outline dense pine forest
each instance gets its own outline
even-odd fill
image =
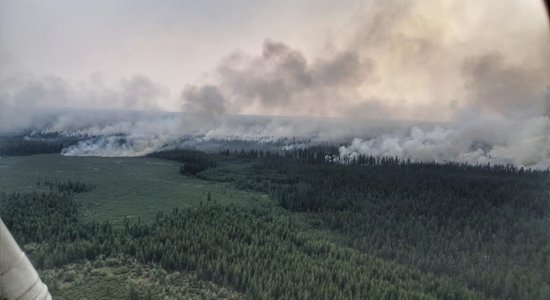
[[[34,134],[28,131],[28,134],[10,136],[0,135],[0,156],[24,156],[36,154],[56,153],[60,153],[63,148],[74,144],[79,141],[80,137],[73,137],[63,136],[56,133],[49,133]]]
[[[226,150],[213,154],[184,150],[177,150],[155,153],[150,156],[180,162],[180,176],[228,184],[238,189],[268,194],[273,201],[241,206],[220,203],[208,192],[198,207],[173,208],[172,213],[160,213],[152,220],[127,220],[118,225],[84,218],[85,209],[74,196],[102,187],[78,181],[38,181],[33,192],[3,193],[0,200],[0,215],[38,269],[64,268],[67,264],[114,259],[123,264],[158,265],[167,272],[193,272],[202,280],[228,287],[253,299],[548,299],[550,295],[550,206],[550,172],[514,168],[510,166],[472,166],[454,163],[441,164],[404,161],[394,158],[359,157],[354,160],[335,162],[336,147],[315,147],[290,151]],[[127,294],[128,299],[155,299],[155,295],[133,289]]]
[[[550,0],[284,0],[101,0],[0,0],[0,300],[379,300],[550,300]]]
[[[0,137],[0,155],[27,155],[47,153],[60,153],[63,148],[63,143],[55,142],[47,142],[31,140],[27,140],[21,137]]]
[[[255,151],[221,151],[218,155],[229,162],[217,168],[211,168],[197,175],[203,179],[230,182],[241,189],[249,189],[267,193],[277,200],[279,206],[306,217],[314,227],[335,233],[340,242],[362,252],[402,265],[414,270],[456,280],[485,298],[544,299],[550,295],[550,235],[546,230],[550,225],[550,173],[506,166],[426,163],[404,161],[389,157],[381,158],[361,156],[352,161],[333,163],[337,149],[333,147],[317,147],[283,152]],[[235,167],[246,163],[247,168]]]

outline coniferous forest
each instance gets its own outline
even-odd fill
[[[0,300],[165,300],[240,299],[267,300],[428,300],[550,300],[550,0],[352,0],[342,1],[158,0],[74,1],[0,0],[0,235]]]
[[[154,153],[152,157],[179,162],[182,179],[189,177],[199,180],[228,184],[236,189],[268,195],[271,201],[245,205],[222,204],[209,192],[200,205],[192,207],[176,207],[169,213],[159,212],[153,220],[127,219],[121,224],[85,218],[86,209],[76,199],[75,195],[101,188],[90,183],[75,181],[60,182],[50,181],[36,182],[37,191],[2,194],[0,215],[39,270],[62,268],[66,265],[109,258],[146,265],[157,264],[166,272],[193,272],[202,280],[230,288],[251,299],[548,299],[550,295],[550,203],[550,172],[520,169],[510,166],[472,166],[454,163],[419,163],[390,158],[361,157],[347,162],[334,162],[335,147],[314,147],[285,152],[224,150],[214,154],[183,150]],[[154,299],[155,295],[132,291],[128,295],[129,299]]]

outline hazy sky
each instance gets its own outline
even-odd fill
[[[505,112],[527,106],[525,102],[538,97],[547,85],[550,65],[550,37],[541,0],[448,1],[434,0],[403,1],[397,0],[268,0],[264,1],[226,0],[178,1],[108,0],[83,1],[61,0],[0,0],[0,105],[47,105],[83,107],[187,110],[206,115],[229,113],[405,118],[444,120],[463,108]]]
[[[24,1],[0,1],[0,26],[2,73],[27,72],[60,76],[64,78],[86,80],[94,73],[101,73],[106,80],[116,80],[136,74],[143,74],[173,89],[181,89],[185,84],[194,82],[217,64],[220,58],[236,50],[255,52],[260,50],[264,39],[269,38],[285,41],[300,49],[313,50],[320,47],[331,34],[340,35],[343,28],[349,25],[359,5],[358,1],[333,1],[327,0],[279,1],[207,0],[203,1],[179,0],[145,1],[140,0],[58,1]]]

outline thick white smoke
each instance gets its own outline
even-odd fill
[[[101,124],[116,119],[113,112],[106,113],[99,111],[94,111],[89,109],[132,110],[157,111],[162,108],[158,103],[160,99],[167,98],[168,92],[165,88],[142,75],[135,75],[128,79],[123,79],[113,85],[105,85],[100,74],[94,74],[89,81],[76,83],[59,77],[51,76],[40,77],[27,75],[20,75],[8,76],[0,78],[0,133],[57,126],[60,131],[89,126],[85,122],[90,126],[95,123]],[[82,108],[89,108],[84,112],[78,112]]]
[[[321,49],[316,53],[307,53],[282,41],[265,40],[261,51],[254,53],[235,52],[221,59],[217,67],[198,85],[187,86],[182,94],[185,111],[215,119],[224,113],[336,117],[411,119],[450,122],[463,110],[473,109],[488,113],[540,115],[545,88],[549,85],[550,54],[550,36],[543,5],[537,0],[517,1],[431,0],[413,1],[387,0],[383,1],[364,1],[354,26],[343,40]]]
[[[544,116],[527,118],[504,116],[500,114],[477,114],[461,118],[460,122],[446,123],[360,122],[343,119],[326,119],[240,116],[225,116],[220,125],[208,130],[198,132],[185,130],[180,114],[120,112],[111,113],[103,112],[104,120],[99,124],[98,118],[86,119],[94,113],[88,112],[75,113],[67,114],[73,118],[59,117],[41,132],[55,132],[70,136],[88,137],[62,151],[63,155],[90,156],[141,156],[159,150],[194,146],[203,143],[240,140],[261,143],[281,142],[281,150],[293,149],[296,145],[303,147],[319,144],[347,144],[339,148],[339,160],[345,161],[361,155],[392,156],[415,161],[434,161],[438,162],[455,161],[473,164],[509,164],[538,169],[550,169],[550,118]]]
[[[53,129],[50,130],[66,135],[89,136],[91,137],[75,144],[64,149],[61,154],[71,156],[102,156],[113,157],[136,156],[142,156],[161,149],[170,145],[174,145],[183,136],[179,130],[181,127],[181,121],[179,115],[169,114],[163,114],[154,116],[143,114],[138,114],[138,116],[130,117],[124,121],[115,122],[111,124],[94,124],[93,126],[69,131],[60,131]]]
[[[544,107],[550,103],[546,91],[550,85],[550,34],[540,1],[447,1],[431,0],[413,1],[363,1],[364,7],[358,10],[358,18],[345,38],[323,47],[316,53],[306,53],[286,43],[266,38],[259,53],[234,52],[221,60],[216,68],[202,82],[184,86],[181,96],[183,114],[83,111],[51,108],[57,106],[155,110],[169,95],[165,88],[140,74],[108,87],[95,77],[87,83],[75,84],[57,77],[6,77],[0,79],[0,133],[26,129],[90,137],[86,140],[63,150],[64,155],[132,156],[183,145],[192,138],[204,141],[217,139],[259,141],[270,141],[294,137],[313,143],[327,142],[346,145],[339,150],[342,159],[364,154],[379,156],[386,155],[425,161],[459,161],[471,163],[500,163],[537,168],[547,168],[549,164],[549,126]],[[394,120],[428,120],[425,123]],[[304,117],[274,117],[274,115],[308,116]]]
[[[327,143],[345,143],[358,136],[363,137],[375,136],[411,125],[403,122],[372,121],[364,122],[352,122],[342,119],[328,119],[227,115],[220,118],[218,126],[203,130],[199,130],[195,127],[188,128],[182,119],[197,120],[197,115],[183,115],[176,113],[86,111],[54,112],[41,123],[43,127],[35,129],[35,133],[56,133],[66,136],[81,137],[83,140],[63,150],[62,154],[74,156],[142,156],[158,150],[178,148],[223,141],[243,141],[259,143],[274,143],[283,144],[306,141],[310,144]],[[101,114],[101,118],[94,115]]]
[[[356,134],[351,145],[340,148],[340,159],[345,160],[361,154],[380,156],[395,156],[420,161],[457,161],[475,164],[507,164],[544,169],[550,166],[550,130],[544,107],[550,105],[547,91],[550,86],[550,34],[541,3],[509,1],[490,2],[468,1],[391,1],[370,1],[360,13],[364,17],[352,39],[324,54],[312,58],[284,43],[266,40],[261,53],[255,55],[238,52],[223,59],[206,85],[186,89],[182,95],[186,107],[203,116],[215,103],[216,111],[209,132],[229,131],[219,116],[226,112],[235,113],[260,112],[266,114],[333,116],[345,118],[350,129],[345,133],[333,128],[323,129],[328,137],[339,131],[340,137]],[[440,126],[402,126],[373,134],[366,125],[360,134],[351,128],[355,121],[374,117],[392,119],[406,118],[442,121]],[[280,126],[275,128],[263,127],[264,133],[285,131],[289,126]],[[212,93],[195,93],[206,89]]]
[[[462,162],[470,164],[499,164],[538,169],[550,169],[550,119],[546,117],[540,117],[525,119],[512,119],[495,116],[491,118],[487,117],[466,121],[453,126],[438,126],[431,128],[412,127],[407,133],[400,133],[386,134],[370,139],[354,139],[350,145],[339,147],[339,161],[346,161],[353,160],[359,155],[364,155],[380,157],[387,156],[397,157],[414,161],[457,162]]]

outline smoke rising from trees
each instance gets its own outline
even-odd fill
[[[500,1],[491,3],[475,1],[392,1],[363,1],[349,32],[318,47],[318,52],[306,52],[282,40],[266,38],[258,52],[228,51],[213,70],[195,83],[182,85],[182,91],[178,93],[182,114],[178,117],[162,115],[143,117],[106,114],[119,119],[112,119],[93,113],[86,117],[64,110],[50,108],[62,106],[151,110],[162,109],[162,101],[171,97],[168,89],[141,74],[121,81],[117,85],[105,85],[97,75],[87,83],[76,83],[57,77],[3,77],[0,81],[0,131],[30,129],[101,135],[106,138],[87,141],[64,152],[69,155],[134,155],[146,153],[173,143],[186,136],[193,135],[205,138],[231,138],[258,139],[299,136],[312,140],[352,143],[341,148],[341,157],[360,154],[391,155],[419,160],[458,161],[473,163],[508,163],[546,169],[550,158],[549,142],[550,126],[545,112],[550,84],[550,35],[542,4],[537,2]],[[119,135],[126,136],[124,147],[120,147]],[[383,128],[381,120],[392,120],[391,125]],[[266,117],[234,117],[239,115],[262,115]],[[416,120],[435,122],[415,125]],[[291,119],[270,116],[297,116]],[[322,118],[337,118],[330,121]]]

